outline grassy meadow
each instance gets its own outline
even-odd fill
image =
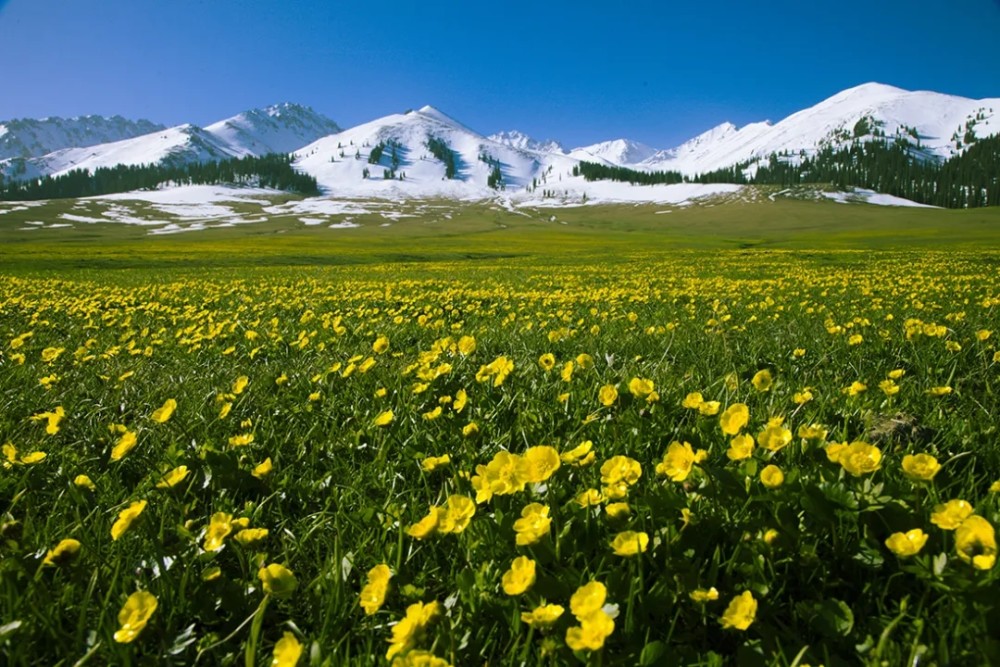
[[[995,528],[1000,520],[1000,209],[957,211],[901,209],[766,197],[754,202],[718,200],[686,207],[621,206],[511,211],[490,204],[400,204],[390,227],[379,213],[354,214],[358,229],[306,226],[290,215],[248,225],[153,237],[142,226],[102,223],[25,230],[27,222],[54,221],[80,203],[53,202],[0,215],[0,659],[4,665],[781,665],[979,665],[1000,663],[1000,595]]]

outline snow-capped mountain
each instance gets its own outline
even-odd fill
[[[504,131],[490,135],[488,138],[492,141],[518,149],[544,153],[549,153],[564,154],[565,150],[559,142],[552,140],[539,141],[517,130]]]
[[[638,164],[650,158],[656,153],[655,149],[644,144],[627,139],[617,139],[574,149],[570,152],[571,156],[579,160],[601,162],[621,166]]]
[[[391,115],[345,130],[307,107],[287,103],[249,111],[201,128],[187,124],[87,146],[65,146],[99,135],[98,130],[73,134],[64,127],[62,134],[37,131],[30,142],[25,127],[47,127],[56,121],[17,121],[0,126],[0,146],[15,146],[12,135],[18,135],[18,156],[0,160],[0,174],[18,179],[119,164],[182,163],[278,152],[293,153],[297,169],[313,175],[328,194],[356,197],[450,197],[468,199],[502,196],[530,199],[665,201],[661,186],[634,186],[627,183],[588,182],[572,173],[582,160],[643,170],[671,170],[693,175],[739,164],[760,162],[777,153],[792,161],[826,147],[876,140],[906,142],[913,154],[929,159],[946,160],[980,138],[1000,133],[1000,98],[976,100],[924,91],[912,92],[872,82],[849,89],[773,124],[766,121],[743,126],[723,123],[674,148],[661,150],[624,138],[566,151],[555,141],[539,142],[518,131],[501,132],[487,137],[432,107]],[[146,127],[117,117],[103,120],[124,134]],[[55,145],[63,147],[42,155],[23,155]]]
[[[283,103],[264,108],[247,111],[233,117],[207,126],[205,130],[229,146],[247,150],[246,154],[261,155],[268,153],[290,153],[324,136],[342,131],[336,123],[306,106],[288,103]]]
[[[489,196],[497,192],[487,185],[495,166],[500,169],[504,189],[513,190],[544,183],[550,177],[555,180],[569,174],[577,161],[557,153],[540,153],[530,149],[516,147],[485,137],[431,106],[426,106],[418,110],[387,116],[323,138],[295,152],[297,168],[314,176],[321,185],[333,194],[350,196],[448,196],[464,198]],[[449,174],[448,159],[453,164],[453,172]]]
[[[674,170],[689,174],[700,173],[756,160],[766,159],[772,154],[809,155],[826,146],[840,146],[884,137],[888,140],[909,142],[915,154],[931,159],[944,160],[960,152],[972,140],[1000,133],[1000,98],[976,100],[926,91],[913,92],[878,83],[868,83],[841,92],[814,106],[796,113],[773,125],[768,122],[756,123],[737,129],[730,124],[723,124],[673,149],[659,152],[635,166],[652,170]]]
[[[161,130],[164,126],[145,120],[132,121],[117,115],[109,118],[93,115],[72,118],[16,119],[0,122],[0,159],[39,157],[61,149],[94,145],[122,140]]]
[[[74,169],[93,169],[118,165],[134,165],[164,163],[181,164],[279,152],[290,152],[340,128],[331,120],[306,107],[292,104],[281,104],[248,111],[203,128],[188,124],[165,128],[150,125],[154,130],[138,136],[95,144],[77,144],[32,157],[15,157],[0,161],[0,175],[21,180],[61,174]]]

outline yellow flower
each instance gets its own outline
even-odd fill
[[[975,514],[965,519],[955,532],[955,543],[959,557],[964,561],[972,564],[976,569],[985,570],[993,568],[996,561],[997,546],[994,527],[985,519]]]
[[[525,463],[524,469],[525,473],[525,478],[528,483],[538,483],[543,482],[550,478],[561,465],[558,451],[550,446],[537,446],[527,449],[523,456]]]
[[[619,520],[628,518],[631,513],[631,507],[625,502],[609,503],[605,508],[605,512],[609,519],[614,520]]]
[[[737,403],[730,406],[721,414],[719,419],[721,428],[724,434],[734,436],[739,434],[741,430],[749,421],[749,411],[747,405],[741,403]]]
[[[657,400],[658,396],[655,391],[655,386],[652,380],[634,377],[629,382],[629,389],[631,394],[637,398],[643,398],[651,402]],[[651,399],[652,396],[656,396],[656,398]]]
[[[839,453],[838,459],[842,467],[853,476],[858,476],[876,471],[881,467],[882,453],[877,447],[861,441],[854,441]]]
[[[525,556],[519,556],[513,561],[509,570],[502,575],[502,587],[504,592],[509,596],[514,596],[519,595],[525,592],[535,583],[536,577],[536,565],[535,561]]]
[[[613,385],[607,384],[609,385],[604,385],[599,389],[598,396],[599,401],[604,407],[609,407],[617,401],[618,395],[618,389]]]
[[[171,398],[166,400],[163,405],[152,413],[151,418],[155,423],[164,423],[168,421],[176,410],[177,404],[176,400]]]
[[[669,477],[673,482],[681,482],[687,479],[695,463],[699,462],[707,456],[706,450],[699,450],[695,452],[690,444],[686,442],[682,443],[674,441],[669,445],[661,463],[656,466],[656,474]]]
[[[298,640],[292,632],[285,631],[282,638],[275,645],[272,658],[271,667],[295,667],[299,661],[303,650],[301,645]]]
[[[804,357],[806,353],[806,349],[802,348],[795,348],[793,351],[793,356],[796,358],[800,358]]]
[[[713,416],[718,414],[721,405],[719,401],[704,401],[698,408],[700,414],[706,416]]]
[[[158,607],[157,597],[146,591],[140,591],[130,595],[117,616],[121,628],[114,633],[114,640],[119,643],[129,643],[136,639],[141,632],[146,626],[149,620]]]
[[[555,358],[553,354],[549,353],[545,353],[539,357],[538,363],[541,368],[547,372],[552,370],[555,364]]]
[[[755,445],[753,437],[748,434],[742,434],[737,436],[730,441],[730,446],[726,453],[728,459],[735,461],[744,460],[752,455]]]
[[[582,353],[576,356],[576,362],[577,366],[579,366],[581,370],[588,370],[594,367],[594,361],[592,356],[586,353]]]
[[[878,386],[887,396],[892,396],[898,394],[900,388],[892,379],[887,379],[880,382]]]
[[[28,454],[18,457],[18,453],[16,447],[11,443],[5,443],[2,448],[2,452],[5,459],[4,466],[6,469],[14,465],[28,465],[37,463],[43,460],[47,457],[46,453],[39,451],[32,452]]]
[[[593,581],[577,589],[572,596],[570,600],[570,607],[571,611],[576,618],[581,621],[592,614],[602,609],[605,603],[607,591],[605,586],[599,582]]]
[[[374,418],[373,424],[378,427],[383,427],[388,425],[392,422],[394,418],[394,414],[392,410],[382,412]]]
[[[390,345],[389,338],[381,334],[374,342],[372,346],[372,350],[377,354],[381,354],[387,351]]]
[[[1000,492],[1000,480],[999,480],[992,483],[988,490],[991,493],[996,493]]]
[[[65,350],[65,348],[47,347],[41,353],[41,360],[46,363],[53,363]]]
[[[135,432],[131,431],[126,431],[120,438],[117,443],[112,449],[110,461],[118,461],[134,448],[137,442],[137,436]]]
[[[559,456],[562,462],[578,467],[583,467],[588,465],[594,461],[596,456],[593,450],[593,442],[588,440],[583,442],[573,449],[563,453]]]
[[[596,489],[590,488],[576,497],[575,502],[584,508],[598,505],[602,502],[603,498],[600,492]]]
[[[757,602],[749,591],[744,591],[741,595],[737,596],[731,600],[721,619],[723,629],[733,628],[738,630],[745,631],[754,621],[757,609]]]
[[[852,384],[842,390],[842,394],[843,393],[849,396],[856,396],[866,391],[868,386],[863,383],[855,380]]]
[[[561,379],[565,382],[571,382],[573,372],[575,365],[573,361],[567,361],[564,365],[561,374]]]
[[[779,451],[790,443],[792,438],[791,430],[783,427],[781,418],[772,418],[764,429],[757,435],[757,443],[762,447],[771,451],[775,452]]]
[[[261,581],[263,590],[266,595],[270,595],[276,598],[285,598],[290,597],[297,587],[298,583],[293,573],[285,567],[277,563],[273,563],[261,568],[258,572],[258,577]]]
[[[567,630],[565,640],[567,645],[574,651],[591,650],[600,650],[603,646],[606,639],[614,630],[614,621],[601,609],[579,620],[582,624],[576,627],[572,627]]]
[[[939,397],[951,394],[953,389],[949,386],[936,386],[928,390],[927,394],[935,397]]]
[[[221,407],[218,415],[218,419],[224,419],[230,414],[233,404],[232,402],[224,402]]]
[[[453,667],[447,660],[434,655],[428,651],[422,650],[411,650],[402,655],[397,655],[393,660],[390,667]]]
[[[933,524],[944,530],[956,530],[966,519],[974,514],[974,509],[971,504],[964,500],[958,499],[953,499],[946,503],[937,505],[931,515],[930,520]]]
[[[440,404],[430,411],[426,412],[422,414],[422,418],[427,421],[431,421],[435,420],[442,415],[442,408]]]
[[[248,547],[265,539],[269,533],[268,529],[260,528],[248,528],[240,530],[232,538],[244,547]]]
[[[244,375],[238,377],[234,382],[232,386],[232,394],[237,395],[241,394],[245,389],[249,382],[249,378]]]
[[[810,425],[801,425],[797,432],[798,437],[806,440],[825,441],[828,431],[825,427],[815,424]]]
[[[255,438],[253,433],[249,433],[235,435],[229,438],[228,442],[230,446],[235,447],[246,446],[254,442]]]
[[[471,336],[462,336],[458,342],[458,350],[461,355],[466,356],[474,352],[477,346],[475,338]]]
[[[755,389],[759,392],[764,392],[769,391],[773,384],[773,377],[769,370],[764,369],[757,372],[753,377],[751,381]]]
[[[190,471],[186,465],[180,465],[171,470],[162,477],[161,481],[156,484],[156,488],[165,489],[174,487],[185,479],[188,475]]]
[[[904,455],[902,462],[902,468],[906,476],[912,480],[917,481],[931,481],[940,470],[941,466],[938,461],[934,456],[926,454]]]
[[[895,369],[887,374],[889,378],[895,380],[902,378],[906,372],[904,369]]]
[[[689,594],[690,599],[695,602],[702,603],[719,599],[719,594],[715,586],[708,589],[702,589],[700,588],[693,591]]]
[[[320,400],[322,396],[322,391],[316,391],[311,393],[307,397],[308,402],[316,402]]]
[[[537,503],[532,503],[522,508],[521,518],[516,520],[513,527],[516,532],[516,546],[528,546],[538,542],[549,533],[551,522],[548,506]]]
[[[981,329],[976,332],[976,337],[978,341],[982,342],[988,340],[992,334],[992,331],[984,329]]]
[[[646,551],[649,543],[649,538],[646,532],[625,531],[617,534],[613,540],[611,545],[616,555],[626,557],[633,556]]]
[[[863,341],[863,336],[859,334],[852,334],[848,339],[848,345],[853,346],[860,345]]]
[[[111,535],[113,540],[119,539],[131,526],[143,512],[147,505],[147,500],[140,500],[132,503],[125,509],[120,512],[117,519],[111,529]]]
[[[78,540],[71,538],[62,539],[53,549],[48,550],[43,562],[43,566],[56,566],[66,564],[75,558],[80,550],[81,544]]]
[[[612,485],[622,482],[629,486],[634,485],[638,481],[642,474],[641,465],[638,461],[629,457],[618,455],[609,459],[603,463],[600,469],[602,483],[606,485]]]
[[[692,392],[687,394],[682,403],[682,408],[698,410],[704,402],[703,395],[699,392]]]
[[[232,522],[232,515],[222,512],[218,512],[212,515],[209,526],[206,532],[203,547],[204,551],[217,551],[221,549],[224,543],[224,539],[231,533],[233,527]]]
[[[462,428],[462,433],[463,437],[469,438],[473,437],[479,433],[479,429],[478,425],[474,422],[470,422]]]
[[[451,461],[449,453],[441,456],[434,456],[426,457],[421,463],[421,469],[425,472],[432,472],[437,469],[448,465]]]
[[[373,615],[381,608],[385,601],[392,573],[387,564],[379,564],[370,569],[367,574],[367,581],[360,594],[359,603],[364,610],[366,615]]]
[[[760,476],[761,482],[766,488],[773,489],[780,487],[784,481],[784,474],[778,466],[774,465],[768,465],[761,471]]]
[[[463,495],[454,494],[448,497],[444,514],[439,516],[437,531],[444,534],[457,533],[463,532],[470,522],[476,511],[473,499]]]
[[[468,401],[468,395],[464,389],[459,389],[456,393],[455,398],[452,404],[452,410],[456,413],[461,413]]]
[[[885,540],[885,545],[896,555],[901,558],[905,558],[910,557],[918,553],[924,546],[929,536],[920,529],[918,528],[903,533],[899,532],[893,533],[890,537]]]
[[[407,530],[407,534],[416,539],[426,539],[437,532],[438,524],[446,513],[445,509],[441,507],[432,505],[428,513],[418,522],[410,526]]]
[[[96,487],[92,480],[88,476],[84,474],[80,474],[74,478],[73,483],[76,487],[80,488],[84,488],[92,492],[96,490]]]
[[[814,396],[810,389],[805,389],[800,392],[795,392],[793,396],[793,402],[799,405],[802,405],[812,400],[813,400]]]
[[[270,474],[273,468],[272,459],[269,457],[253,468],[251,475],[259,479],[260,479]]]
[[[537,607],[530,612],[522,612],[521,617],[521,621],[532,627],[538,628],[542,628],[550,626],[556,622],[563,614],[565,610],[562,606],[553,604],[545,604]]]
[[[426,604],[419,602],[412,604],[407,608],[405,617],[392,627],[392,636],[389,641],[390,645],[386,655],[386,659],[391,659],[398,655],[407,653],[414,647],[419,637],[427,627],[439,614],[440,604],[435,601]]]

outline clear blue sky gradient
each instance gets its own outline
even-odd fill
[[[495,3],[447,1],[215,0],[0,0],[0,40],[6,60],[0,76],[0,118],[113,114],[146,118],[169,125],[187,122],[203,125],[248,109],[286,100],[310,105],[345,127],[429,103],[484,134],[514,127],[540,139],[555,138],[570,147],[627,136],[664,149],[727,120],[739,125],[764,119],[777,120],[848,87],[869,81],[972,97],[1000,97],[1000,0],[849,0],[821,3],[779,0],[771,2],[564,1]]]

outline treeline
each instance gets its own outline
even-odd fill
[[[942,163],[927,160],[908,140],[883,138],[863,143],[857,142],[841,148],[826,147],[813,155],[774,154],[763,163],[747,162],[690,177],[683,177],[677,172],[647,172],[583,162],[573,172],[589,180],[613,180],[639,184],[675,183],[680,182],[723,183],[790,186],[811,183],[829,183],[839,188],[860,187],[930,205],[948,208],[968,208],[1000,205],[1000,135],[977,140],[963,152]]]
[[[29,181],[0,183],[0,200],[35,200],[83,197],[124,192],[155,189],[166,184],[181,185],[243,185],[276,189],[308,195],[319,195],[318,185],[314,177],[293,170],[291,156],[282,154],[270,154],[260,157],[253,156],[210,162],[178,165],[162,164],[149,165],[101,167],[94,170],[77,169],[58,176],[49,176]]]
[[[573,168],[573,176],[583,176],[586,181],[609,180],[629,183],[635,185],[673,184],[684,182],[685,178],[681,173],[673,171],[665,171],[647,172],[620,167],[588,162],[582,162]]]
[[[445,164],[446,174],[446,178],[451,179],[455,178],[457,171],[456,161],[454,153],[445,142],[434,137],[430,137],[426,144],[433,156]]]

